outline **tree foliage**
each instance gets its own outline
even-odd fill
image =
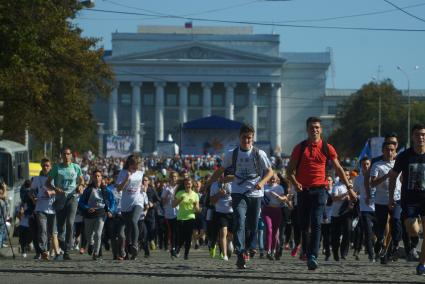
[[[337,129],[332,134],[329,139],[337,148],[342,155],[354,157],[358,155],[368,138],[378,136],[379,114],[379,96],[381,96],[381,135],[383,136],[387,133],[395,132],[399,135],[400,145],[405,145],[407,136],[407,103],[406,96],[402,96],[402,93],[393,86],[391,80],[385,80],[379,83],[373,82],[364,85],[355,93],[350,96],[340,107],[340,111],[337,115]],[[411,116],[412,126],[415,121],[425,121],[425,105],[423,102],[411,100],[411,105],[412,109]]]
[[[61,128],[63,129],[64,143],[84,148],[93,144],[96,126],[92,116],[90,107],[96,96],[107,96],[110,91],[110,83],[112,79],[112,73],[109,67],[102,59],[104,49],[96,47],[97,39],[82,37],[80,29],[71,22],[82,7],[77,1],[41,0],[16,0],[14,1],[0,1],[0,98],[6,102],[3,111],[5,118],[3,128],[5,132],[4,137],[22,142],[25,127],[38,141],[54,141],[58,143]]]

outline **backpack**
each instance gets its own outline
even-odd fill
[[[235,175],[236,177],[236,167],[239,149],[239,147],[237,147],[233,150],[232,155],[232,165],[225,169],[225,175]],[[254,165],[256,172],[257,176],[251,179],[258,178],[256,177],[261,176],[264,174],[261,172],[260,161],[260,157],[259,150],[257,147],[253,147],[252,152],[254,156]]]
[[[330,160],[331,160],[329,154],[329,150],[327,141],[322,139],[322,146],[321,150],[322,152],[326,157],[326,161],[325,166],[327,166],[328,165]],[[300,154],[297,161],[296,168],[297,173],[298,171],[301,160],[302,157],[307,146],[307,140],[305,140],[301,142],[300,147]]]

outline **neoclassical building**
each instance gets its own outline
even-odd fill
[[[252,124],[256,130],[256,141],[269,141],[273,149],[278,148],[289,154],[294,145],[305,137],[305,119],[311,115],[320,116],[323,110],[322,103],[326,90],[326,73],[330,64],[330,52],[281,52],[281,36],[273,34],[255,34],[251,27],[196,27],[189,29],[173,26],[141,26],[137,33],[112,33],[112,50],[106,53],[105,59],[111,66],[115,74],[116,83],[109,99],[105,101],[99,99],[92,108],[96,118],[101,124],[106,133],[134,136],[135,151],[150,152],[155,149],[156,141],[163,141],[170,133],[175,141],[179,141],[181,124],[194,119],[214,115]]]

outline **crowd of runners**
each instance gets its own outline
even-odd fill
[[[286,253],[305,262],[309,270],[318,269],[320,259],[340,262],[349,257],[362,258],[385,265],[390,261],[397,261],[400,254],[405,255],[406,260],[419,262],[416,268],[417,274],[425,275],[425,242],[418,252],[419,239],[425,225],[425,125],[415,124],[412,129],[412,146],[397,155],[398,139],[395,133],[387,135],[382,146],[382,155],[373,159],[365,157],[360,160],[358,172],[341,167],[335,148],[321,138],[321,120],[311,116],[306,122],[307,139],[296,145],[287,161],[277,158],[269,159],[264,151],[253,147],[254,129],[248,125],[241,126],[239,137],[240,146],[219,157],[176,159],[143,158],[133,154],[125,159],[84,159],[79,163],[74,162],[72,148],[65,147],[61,153],[62,161],[54,165],[48,158],[41,161],[42,170],[40,175],[25,183],[21,190],[21,204],[18,211],[20,252],[23,257],[28,257],[30,247],[35,254],[34,259],[71,260],[73,253],[87,254],[94,260],[100,260],[105,250],[111,250],[113,259],[119,261],[151,256],[151,250],[166,250],[171,259],[190,258],[190,249],[208,248],[208,257],[217,257],[226,262],[233,255],[237,268],[244,269],[251,258],[264,258],[277,261]],[[0,190],[0,214],[6,215],[5,189],[3,184]],[[4,221],[0,218],[0,245],[4,237]],[[201,177],[199,170],[212,173]],[[402,242],[404,252],[398,247]]]

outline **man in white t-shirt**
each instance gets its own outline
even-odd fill
[[[252,257],[255,254],[257,245],[257,232],[259,215],[261,204],[261,200],[264,194],[264,186],[273,174],[270,162],[265,152],[254,147],[254,127],[245,124],[240,128],[239,137],[240,146],[228,152],[225,155],[222,166],[217,169],[207,183],[206,186],[210,185],[221,177],[226,170],[235,177],[232,183],[232,205],[234,213],[234,222],[233,226],[234,232],[234,244],[238,257],[236,264],[238,268],[242,269],[246,268],[246,263],[249,258],[245,244],[248,244],[249,253]],[[245,234],[246,228],[248,232],[247,240],[246,241]]]
[[[359,194],[359,201],[361,218],[364,230],[366,242],[366,250],[368,255],[369,261],[374,261],[373,241],[374,229],[376,227],[375,208],[374,198],[368,197],[368,192],[365,187],[365,181],[364,183],[365,176],[369,176],[369,172],[371,161],[368,157],[365,157],[360,160],[361,170],[361,174],[354,179],[353,187],[354,191]]]
[[[371,179],[370,184],[371,187],[375,187],[375,211],[377,222],[377,228],[376,233],[377,239],[375,251],[379,251],[382,250],[380,254],[382,264],[386,264],[388,256],[387,254],[388,242],[384,245],[385,232],[391,230],[392,246],[388,251],[389,255],[393,256],[393,260],[397,259],[398,249],[398,244],[402,236],[401,211],[400,196],[401,198],[401,184],[400,177],[397,178],[394,194],[394,200],[395,202],[392,211],[389,211],[388,205],[389,201],[389,172],[394,166],[397,153],[396,142],[384,142],[382,145],[382,150],[383,156],[381,160],[373,164],[370,174]],[[390,224],[388,224],[388,218],[390,218]]]

